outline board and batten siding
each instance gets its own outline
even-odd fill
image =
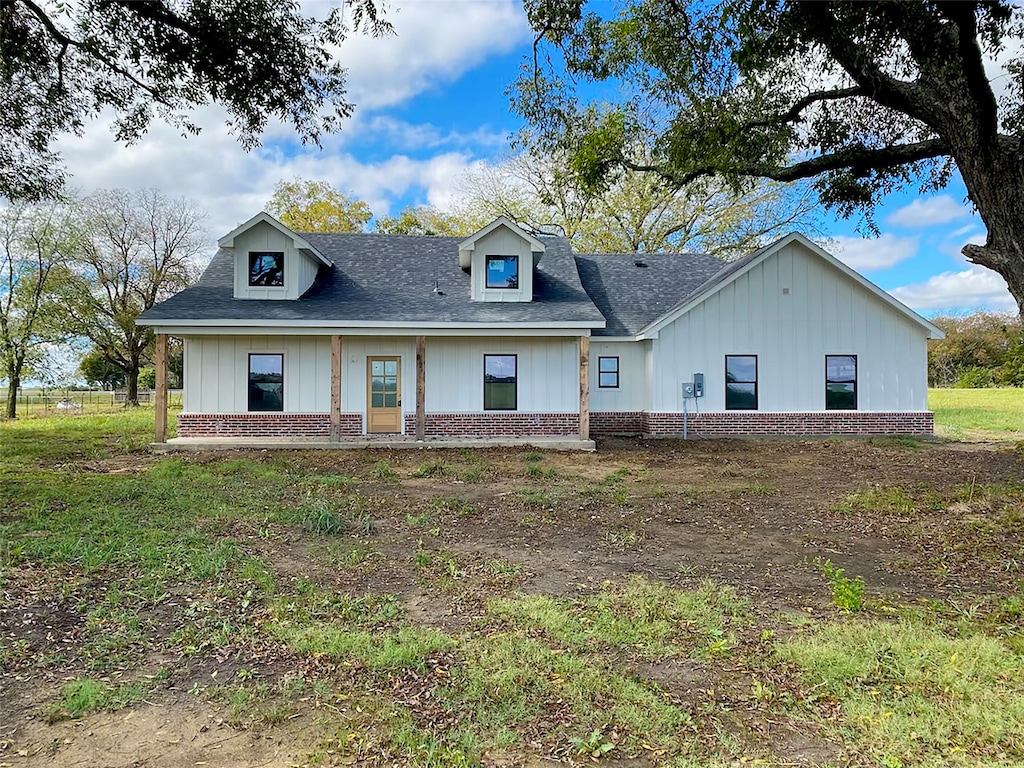
[[[505,226],[499,226],[475,242],[471,261],[471,270],[472,296],[474,301],[495,302],[532,302],[533,292],[533,257],[530,243]],[[519,289],[498,288],[486,288],[486,255],[494,255],[519,256]]]
[[[650,409],[651,402],[650,373],[648,360],[650,353],[651,341],[643,341],[603,342],[593,337],[590,344],[590,392],[589,407],[592,412],[640,411]],[[601,388],[599,383],[599,357],[619,357],[619,389]]]
[[[313,285],[320,264],[294,248],[292,237],[264,222],[259,222],[234,238],[235,267],[234,274],[234,297],[249,299],[298,299]],[[284,287],[256,287],[248,285],[249,265],[249,253],[255,251],[284,252]]]
[[[462,413],[483,411],[483,363],[485,354],[517,354],[518,412],[579,412],[578,386],[579,368],[578,343],[576,337],[551,339],[519,337],[478,338],[428,337],[426,345],[425,389],[427,412]],[[284,355],[285,413],[327,413],[330,409],[330,378],[331,352],[329,336],[185,336],[184,364],[185,368],[184,411],[195,413],[246,413],[249,353],[280,353]],[[403,413],[415,413],[415,337],[342,336],[342,412],[366,414],[367,357],[399,357],[401,361],[401,393]]]
[[[294,413],[327,413],[330,409],[330,365],[331,361],[330,338],[313,336],[195,336],[184,338],[184,376],[183,411],[194,413],[246,413],[248,408],[248,354],[253,353],[279,353],[284,355],[284,411]]]
[[[857,355],[857,402],[859,411],[927,411],[927,331],[800,245],[792,242],[662,329],[652,344],[652,411],[682,411],[681,383],[691,381],[696,371],[705,374],[705,395],[697,404],[701,411],[725,411],[725,355],[758,355],[758,410],[780,412],[824,411],[825,407],[825,355]]]
[[[483,412],[484,354],[517,354],[517,412],[579,413],[579,360],[578,341],[577,337],[552,339],[520,337],[469,338],[447,337],[428,337],[426,344],[425,389],[425,407],[427,412],[444,413]]]

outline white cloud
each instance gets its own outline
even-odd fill
[[[387,18],[394,27],[395,35],[382,38],[354,35],[348,38],[337,51],[338,60],[347,68],[349,97],[360,109],[371,109],[398,104],[418,94],[453,81],[491,56],[511,52],[530,39],[530,29],[521,3],[514,0],[492,0],[488,2],[466,2],[462,0],[419,0],[388,7]],[[464,108],[471,110],[473,105],[469,102]]]
[[[891,295],[917,311],[942,310],[965,310],[984,309],[1000,311],[1016,311],[1017,306],[1002,277],[989,269],[972,264],[968,269],[957,272],[946,272],[930,277],[924,282],[896,288],[890,291]]]
[[[970,217],[971,211],[948,195],[937,195],[927,198],[918,198],[888,216],[886,220],[889,225],[904,228],[914,228],[935,226]]]
[[[836,236],[831,239],[827,247],[839,259],[855,270],[862,271],[873,271],[889,268],[916,255],[918,244],[917,237],[901,237],[886,233],[877,238],[869,239],[846,236]]]

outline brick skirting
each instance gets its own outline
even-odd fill
[[[425,418],[425,437],[519,437],[542,436],[579,436],[579,415],[575,413],[544,413],[488,412],[484,413],[426,413]],[[416,424],[416,414],[405,414],[405,434],[415,436]]]
[[[695,435],[708,436],[811,435],[932,435],[934,429],[933,412],[878,412],[844,411],[779,413],[744,411],[689,414],[687,428]],[[643,433],[651,435],[683,435],[683,414],[678,412],[643,412]]]
[[[178,436],[184,438],[222,437],[289,438],[330,438],[330,415],[326,413],[256,413],[222,414],[182,413],[178,415]],[[362,414],[345,413],[341,415],[341,437],[360,437],[362,433]]]
[[[620,412],[590,412],[590,436],[635,435],[641,435],[644,429],[643,420],[644,413],[640,411],[624,411]]]

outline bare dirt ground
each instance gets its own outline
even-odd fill
[[[351,594],[395,594],[412,622],[459,633],[499,589],[475,565],[500,557],[520,568],[516,587],[533,594],[568,595],[592,592],[603,582],[637,574],[678,587],[693,587],[708,579],[733,586],[761,614],[834,612],[828,587],[810,561],[824,557],[864,580],[874,599],[895,604],[968,595],[1012,594],[1021,575],[1001,557],[988,557],[982,537],[973,542],[969,533],[984,509],[972,503],[957,506],[952,489],[973,488],[1024,479],[1021,454],[1004,446],[927,443],[916,447],[860,441],[618,441],[604,442],[596,454],[544,454],[531,476],[527,449],[475,451],[386,451],[201,454],[183,456],[184,462],[220,462],[227,459],[284,460],[313,474],[349,476],[373,520],[375,530],[350,537],[370,553],[357,568],[334,562],[322,542],[299,528],[276,528],[271,537],[242,522],[223,530],[249,553],[264,559],[283,581],[307,580]],[[338,727],[325,725],[327,716],[358,719],[357,714],[300,704],[279,723],[258,729],[229,723],[224,705],[189,693],[194,685],[232,682],[241,668],[259,666],[270,680],[302,674],[304,662],[269,647],[259,659],[212,652],[185,662],[152,650],[124,679],[135,679],[171,665],[170,681],[128,709],[49,724],[41,714],[65,681],[83,673],[79,654],[84,616],[50,570],[25,567],[9,574],[0,608],[0,628],[5,644],[24,643],[39,658],[65,658],[63,663],[0,669],[0,766],[289,766],[309,763],[311,748]],[[931,492],[937,500],[931,507],[882,513],[844,509],[849,494],[894,487]],[[837,749],[807,732],[763,725],[790,765],[817,765],[837,758]],[[418,550],[448,553],[468,574],[458,594],[440,594],[419,574],[412,554]],[[684,696],[718,684],[728,691],[730,670],[663,668],[634,669]],[[82,461],[77,472],[135,473],[157,459],[137,456]],[[143,617],[152,636],[166,635],[180,618],[171,606],[165,615]],[[491,755],[492,765],[548,765],[546,758]],[[384,460],[395,472],[397,483],[374,479],[368,469]],[[475,482],[465,482],[455,470],[471,460],[483,467]],[[432,476],[410,477],[425,461],[447,465]],[[1003,550],[1021,552],[1024,542],[1011,539]],[[602,760],[605,765],[648,765],[644,762]],[[321,751],[315,759],[332,765],[336,757]]]

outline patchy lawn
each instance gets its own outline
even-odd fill
[[[936,431],[939,436],[957,440],[1004,441],[1024,441],[1024,388],[1002,388],[962,389],[944,388],[929,390],[929,406],[935,413]]]
[[[142,414],[0,424],[0,764],[13,766],[107,764],[255,766],[326,765],[496,766],[599,763],[616,766],[767,764],[820,765],[1004,765],[1024,762],[1024,464],[1015,450],[902,440],[610,441],[596,454],[541,453],[533,450],[246,452],[153,456],[144,451],[150,425]]]

